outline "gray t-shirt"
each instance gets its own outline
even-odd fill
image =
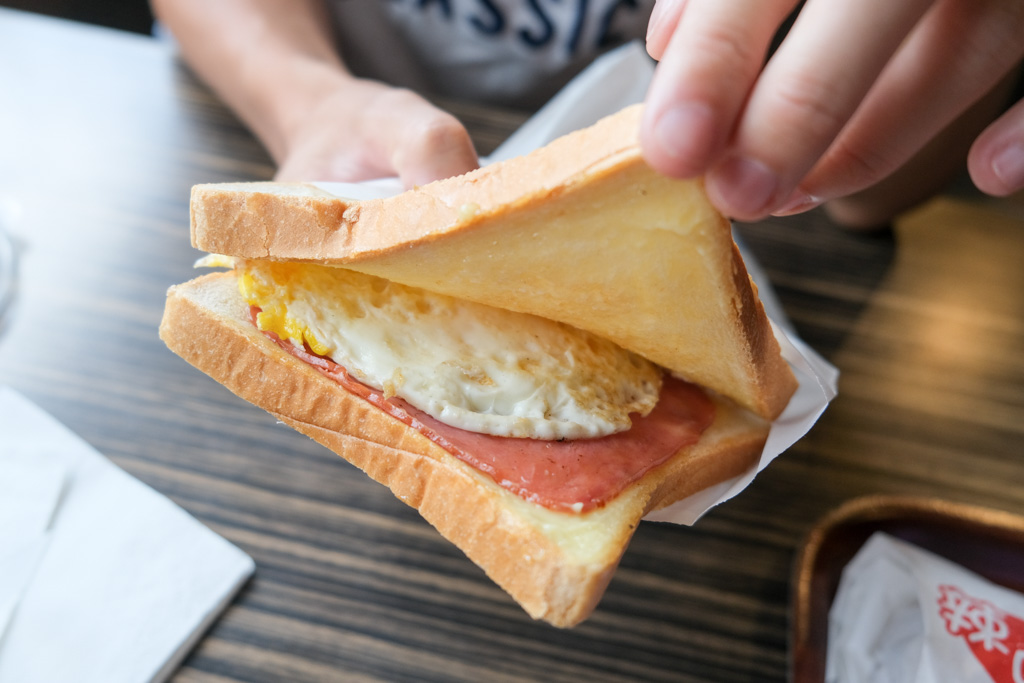
[[[597,56],[626,42],[646,36],[647,22],[655,0],[333,0],[329,3],[341,53],[354,74],[431,94],[522,108],[534,108],[542,104]]]

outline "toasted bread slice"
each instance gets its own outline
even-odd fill
[[[729,223],[708,203],[701,182],[669,179],[654,172],[643,162],[637,136],[640,108],[633,107],[527,155],[385,199],[356,202],[336,197],[311,186],[264,183],[195,186],[192,196],[192,244],[206,251],[240,257],[308,261],[344,266],[401,283],[510,310],[535,314],[593,332],[645,357],[684,378],[722,393],[768,420],[782,412],[797,384],[784,359],[731,235]]]
[[[716,419],[695,446],[684,449],[602,507],[583,513],[556,512],[519,498],[408,426],[354,395],[269,340],[252,325],[233,273],[214,273],[170,289],[159,334],[171,350],[242,397],[329,448],[388,487],[456,545],[533,616],[560,627],[573,626],[589,615],[602,595],[639,521],[645,514],[745,471],[757,460],[768,433],[769,423],[725,399],[716,398]]]

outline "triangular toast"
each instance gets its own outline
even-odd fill
[[[632,107],[527,155],[414,189],[391,198],[357,202],[341,199],[311,186],[268,183],[198,185],[192,192],[192,234],[194,246],[208,252],[248,258],[268,258],[339,265],[405,284],[510,310],[535,314],[593,332],[645,357],[684,378],[721,393],[765,418],[774,419],[785,406],[797,383],[783,358],[725,219],[709,204],[700,181],[680,181],[658,175],[643,162],[637,138],[640,107]]]

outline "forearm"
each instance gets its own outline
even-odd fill
[[[337,55],[321,1],[312,0],[151,0],[155,14],[176,35],[186,60],[259,137],[278,164],[277,179],[358,181],[396,174],[409,187],[470,170],[478,164],[471,138],[459,121],[412,92],[350,75]]]
[[[306,112],[312,109],[325,94],[351,83],[352,79],[337,55],[323,12],[322,3],[315,0],[216,0],[152,0],[154,13],[174,34],[188,63],[250,127],[278,162],[286,157],[292,132],[301,125]]]

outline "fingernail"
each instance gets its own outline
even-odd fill
[[[992,168],[994,173],[1006,187],[1012,191],[1024,187],[1024,144],[1017,142],[1012,142],[997,152],[992,161]]]
[[[713,143],[712,136],[714,117],[710,107],[702,103],[685,103],[670,107],[656,120],[653,132],[655,141],[664,153],[676,160],[686,162],[686,166],[693,169],[693,173],[698,173],[702,170],[711,151]]]
[[[778,188],[778,178],[770,168],[758,160],[744,157],[734,157],[725,161],[712,172],[708,179],[708,189],[721,208],[734,212],[739,217],[758,217],[765,212]]]
[[[781,205],[781,207],[773,211],[771,215],[778,216],[788,216],[805,212],[817,207],[822,204],[824,200],[809,194],[797,188],[790,196],[788,200]]]

